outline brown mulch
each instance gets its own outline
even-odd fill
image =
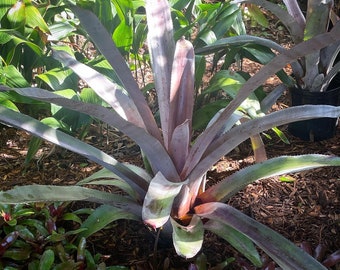
[[[306,241],[314,248],[321,243],[327,247],[327,255],[340,249],[340,168],[329,167],[291,174],[295,181],[289,182],[282,182],[277,178],[262,180],[247,186],[244,190],[235,195],[228,203],[243,212],[279,232],[298,245]],[[29,137],[26,133],[2,126],[1,131],[0,175],[2,190],[9,189],[16,185],[33,184],[40,184],[71,185],[99,169],[97,165],[79,156],[59,148],[54,148],[48,143],[44,143],[42,148],[37,157],[24,174],[22,166],[27,149],[27,142]],[[141,224],[133,221],[121,221],[114,223],[111,227],[96,234],[89,239],[89,250],[107,255],[107,265],[128,265],[135,269],[171,269],[187,269],[188,261],[176,256],[170,244],[160,242],[158,248],[154,249],[155,235]],[[340,129],[338,129],[337,136],[329,140],[315,143],[305,142],[291,136],[286,132],[290,142],[289,146],[274,136],[271,140],[265,140],[268,157],[272,157],[280,155],[296,155],[308,153],[315,153],[340,155]],[[106,136],[105,131],[101,134],[96,131],[91,131],[87,139],[121,160],[131,160],[132,163],[139,164],[141,159],[136,154],[138,149],[125,137],[121,137],[111,132]],[[235,171],[254,162],[249,142],[245,142],[237,149],[221,160],[208,174],[209,184],[218,181]],[[230,257],[243,258],[237,252],[224,241],[207,232],[203,252],[207,257],[208,265],[213,266]],[[240,269],[235,266],[229,269]]]

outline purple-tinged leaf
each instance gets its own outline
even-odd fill
[[[72,6],[71,9],[78,17],[82,25],[90,36],[95,45],[108,61],[116,73],[125,89],[129,94],[129,95],[134,102],[139,112],[143,119],[148,132],[160,141],[161,141],[161,137],[160,132],[152,113],[144,97],[131,73],[129,68],[124,59],[112,40],[112,38],[100,21],[91,11],[80,8],[76,6]]]
[[[267,160],[267,156],[264,144],[260,135],[258,134],[250,137],[252,149],[253,149],[255,162],[261,162]]]
[[[15,242],[19,235],[19,233],[18,231],[14,231],[10,233],[5,237],[5,238],[1,240],[0,245],[0,255],[3,255],[6,250]]]
[[[171,140],[173,131],[179,126],[188,121],[189,135],[191,135],[192,119],[194,103],[194,66],[195,62],[194,57],[194,50],[192,44],[183,38],[176,42],[176,46],[171,76],[170,101],[169,130],[169,139]]]
[[[199,269],[196,265],[191,263],[188,268],[188,270],[199,270]]]
[[[312,256],[312,248],[310,243],[305,241],[304,241],[300,244],[300,248],[307,253]]]
[[[225,122],[238,107],[255,89],[263,84],[269,76],[277,72],[283,68],[289,63],[297,59],[329,45],[340,40],[340,24],[336,24],[330,32],[317,36],[312,39],[299,44],[284,53],[280,54],[274,58],[257,73],[248,80],[242,87],[235,98],[231,101],[226,109],[222,113],[218,120],[209,128],[204,131],[197,139],[195,143],[190,150],[188,158],[181,174],[186,179],[192,170],[198,163],[206,150],[210,148],[211,143],[220,131]],[[216,157],[217,161],[223,155]],[[270,128],[278,125],[272,125]],[[199,175],[203,175],[201,171]],[[206,172],[207,168],[204,169]],[[266,122],[261,119],[261,121]]]
[[[325,155],[320,155],[314,154],[316,155],[286,156],[282,156],[270,159],[260,163],[252,165],[240,170],[232,175],[224,179],[206,190],[206,191],[197,197],[200,202],[210,202],[217,201],[224,202],[239,191],[249,184],[257,180],[287,173],[289,173],[326,166],[340,166],[340,157],[329,156]]]
[[[275,262],[269,262],[267,266],[266,266],[264,270],[275,270],[276,268]]]
[[[168,0],[146,0],[145,6],[146,10],[148,29],[148,41],[151,57],[151,61],[153,72],[159,107],[161,123],[164,141],[166,145],[169,141],[168,134],[170,105],[169,101],[170,93],[171,73],[175,47],[175,43],[173,37],[173,28]]]
[[[136,126],[120,117],[116,112],[101,106],[65,98],[48,91],[38,88],[28,88],[12,89],[8,87],[0,85],[0,90],[11,90],[15,91],[21,95],[30,97],[42,101],[56,104],[66,108],[90,115],[108,124],[124,133],[136,142],[142,149],[146,155],[151,165],[154,172],[162,171],[162,172],[170,181],[178,181],[179,177],[175,167],[167,152],[164,148],[160,141],[141,128]],[[7,121],[14,125],[13,120],[5,114],[0,114],[0,119],[6,122]],[[74,146],[72,151],[85,155],[83,149],[88,149],[87,145],[77,149]],[[102,155],[100,154],[97,156],[93,156],[91,160],[98,162]],[[20,124],[16,127],[21,128],[26,127],[30,129],[35,127]],[[15,121],[25,122],[19,117],[12,116]],[[147,184],[139,182],[140,185],[147,189]],[[55,137],[53,143],[59,145],[59,141]],[[36,129],[34,135],[41,137],[42,134],[38,134]],[[7,113],[12,115],[15,113],[7,109]],[[140,177],[136,176],[134,181],[139,181]],[[43,129],[47,129],[47,127],[42,127],[40,122],[38,125]],[[61,147],[72,147],[72,145],[65,145]],[[43,138],[51,141],[52,136],[48,138]],[[28,121],[35,121],[32,117]],[[0,108],[1,110],[5,110],[5,108]],[[29,116],[21,116],[25,118]],[[124,176],[120,175],[125,180]],[[50,134],[54,132],[55,131],[51,131]],[[93,160],[94,157],[97,161]]]
[[[327,259],[322,262],[323,265],[327,267],[331,267],[335,265],[340,262],[340,250],[337,250],[337,251],[328,256]]]
[[[204,231],[203,224],[201,218],[196,215],[193,215],[190,224],[186,226],[181,225],[171,218],[171,222],[173,230],[173,241],[175,249],[177,254],[185,258],[191,258],[195,256],[200,250],[202,246],[204,235]]]
[[[173,160],[176,168],[179,173],[182,169],[188,155],[190,143],[191,134],[190,129],[190,124],[188,119],[187,121],[186,121],[180,125],[178,125],[172,133],[171,142],[170,140],[169,149],[169,153]]]
[[[312,257],[278,233],[269,228],[228,205],[214,202],[215,203],[208,203],[200,205],[195,208],[195,213],[201,217],[210,219],[232,227],[236,230],[244,234],[263,250],[284,269],[317,270],[326,270],[326,268]]]
[[[171,212],[174,199],[177,196],[185,182],[171,182],[166,179],[160,171],[155,176],[150,183],[149,188],[145,197],[143,205],[142,217],[144,222],[152,228],[155,229],[160,227],[164,225],[168,221]]]
[[[65,66],[70,68],[80,77],[105,101],[123,118],[140,127],[145,128],[143,120],[136,107],[132,100],[123,91],[118,84],[112,82],[106,77],[100,73],[93,69],[79,62],[72,57],[67,53],[63,51],[53,50],[53,58],[59,61]]]
[[[211,142],[203,158],[189,176],[188,178],[193,180],[203,174],[223,156],[227,154],[235,148],[239,144],[247,139],[251,136],[258,134],[273,127],[282,125],[301,120],[324,117],[337,118],[340,114],[340,107],[325,105],[306,105],[302,106],[292,107],[266,115],[260,118],[254,119],[233,128],[228,132]]]
[[[219,236],[227,241],[237,250],[252,262],[255,266],[260,267],[262,266],[262,262],[260,256],[253,243],[248,237],[233,228],[218,221],[214,220],[210,220],[204,224],[204,228],[210,231]]]
[[[58,201],[62,202],[77,201],[87,201],[110,205],[140,217],[141,215],[141,206],[131,199],[127,197],[117,194],[113,194],[79,186],[64,186],[42,185],[28,185],[24,186],[19,186],[7,191],[0,192],[0,203],[7,204],[21,204],[39,202],[49,202]]]
[[[317,260],[321,262],[324,257],[326,252],[326,246],[322,244],[318,244],[314,251],[314,255],[313,257]]]
[[[173,203],[172,210],[172,216],[177,219],[182,220],[184,220],[188,218],[188,214],[191,208],[191,204],[192,198],[190,191],[190,190],[187,185],[183,185],[183,186],[180,192],[177,196]]]
[[[306,20],[303,14],[299,4],[297,0],[283,0],[284,3],[290,15],[294,18],[300,29],[304,29],[305,27]]]

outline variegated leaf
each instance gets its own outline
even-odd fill
[[[162,226],[168,221],[171,212],[174,199],[177,196],[185,182],[171,182],[166,179],[161,172],[158,172],[152,180],[144,200],[142,216],[145,223],[154,229]]]
[[[181,225],[171,218],[171,222],[173,229],[173,241],[176,252],[181,256],[187,258],[191,258],[195,256],[200,250],[202,246],[203,242],[204,234],[204,230],[202,221],[200,217],[196,215],[193,215],[190,224],[186,226]]]

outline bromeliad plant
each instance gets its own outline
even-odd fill
[[[83,208],[71,212],[67,203],[34,203],[30,204],[5,205],[0,204],[0,224],[1,228],[0,233],[0,265],[1,269],[42,269],[46,270],[55,269],[107,269],[100,253],[93,256],[87,248],[86,238],[82,236],[78,241],[76,241],[79,234],[87,228],[82,227],[83,220],[81,216],[87,215],[93,212],[93,209]]]
[[[260,257],[253,243],[265,251],[284,269],[325,269],[321,264],[279,234],[224,203],[248,184],[261,178],[323,166],[340,166],[340,157],[320,155],[280,156],[251,166],[237,172],[211,187],[206,186],[206,173],[222,156],[227,154],[246,139],[272,127],[315,117],[339,117],[340,108],[329,106],[306,106],[290,108],[242,123],[235,127],[231,127],[239,118],[233,114],[244,100],[273,73],[282,69],[285,65],[298,58],[340,40],[340,25],[336,25],[332,31],[307,41],[279,55],[243,85],[236,96],[213,123],[193,141],[192,136],[192,121],[194,101],[194,51],[191,43],[182,38],[175,44],[169,6],[167,0],[147,0],[146,7],[149,46],[159,107],[161,130],[156,121],[124,60],[105,29],[91,12],[75,5],[71,7],[92,40],[114,69],[119,79],[116,83],[76,60],[64,51],[54,51],[53,56],[80,76],[112,109],[67,98],[45,90],[32,87],[16,88],[0,87],[4,91],[14,91],[22,95],[88,114],[123,132],[139,145],[145,161],[145,169],[119,162],[102,151],[58,130],[53,129],[30,117],[0,106],[0,120],[9,125],[18,127],[55,144],[75,152],[103,166],[102,170],[73,186],[46,186],[42,185],[22,186],[0,193],[0,203],[15,204],[42,201],[68,201],[85,200],[106,204],[106,211],[96,211],[83,226],[88,229],[79,235],[85,237],[116,219],[124,218],[141,220],[154,230],[160,229],[163,237],[171,238],[177,253],[187,258],[195,256],[201,250],[205,230],[210,230],[228,241],[254,264],[260,266]],[[95,185],[114,185],[123,190],[125,195],[105,192],[84,187],[88,184]]]
[[[299,5],[297,0],[283,0],[285,8],[266,0],[234,0],[233,3],[245,2],[261,6],[263,8],[268,10],[274,14],[287,29],[294,44],[298,44],[306,40],[308,40],[318,35],[328,32],[332,25],[334,26],[339,20],[338,16],[332,11],[334,4],[333,0],[320,1],[318,0],[308,0],[306,14],[305,16]],[[335,62],[340,51],[340,42],[336,42],[317,50],[310,54],[307,54],[293,63],[292,67],[295,84],[299,89],[314,92],[325,92],[333,79],[340,70],[340,62]]]

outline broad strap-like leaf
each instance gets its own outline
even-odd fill
[[[308,40],[317,35],[327,32],[329,24],[330,18],[329,16],[334,4],[334,0],[322,0],[324,1],[316,0],[308,0],[307,10],[306,17],[306,24],[304,34],[304,40]]]
[[[283,0],[288,12],[295,20],[299,26],[300,29],[304,29],[305,27],[306,20],[301,9],[299,4],[297,0]]]
[[[325,117],[336,118],[340,116],[340,107],[325,105],[304,105],[289,108],[272,113],[256,119],[250,120],[240,125],[233,128],[228,132],[216,139],[212,142],[204,155],[204,157],[194,169],[190,175],[189,179],[193,179],[203,174],[223,156],[227,154],[235,148],[239,144],[247,139],[251,136],[258,134],[273,127],[279,126],[293,122],[315,118]]]
[[[174,161],[174,163],[178,172],[180,172],[181,171],[183,167],[189,151],[191,135],[191,131],[189,125],[190,125],[189,120],[188,120],[177,126],[172,133],[171,142],[170,140],[169,149],[169,153]]]
[[[218,120],[209,128],[204,131],[197,139],[195,143],[190,150],[188,158],[183,170],[182,174],[185,179],[188,175],[197,164],[202,157],[205,151],[209,148],[211,143],[225,122],[238,107],[255,89],[263,84],[269,76],[277,72],[286,66],[287,64],[292,62],[301,57],[327,46],[340,40],[340,24],[336,24],[330,32],[314,37],[314,38],[299,44],[284,53],[277,56],[267,64],[257,73],[248,80],[242,87],[235,98],[231,101],[226,109],[222,113]]]
[[[81,186],[86,185],[109,185],[114,186],[122,190],[128,194],[132,198],[138,199],[138,195],[134,189],[125,181],[120,177],[113,172],[105,168],[104,168],[94,173],[82,180],[76,184]],[[150,175],[146,171],[141,168],[131,164],[123,163],[123,164],[138,175],[145,179],[149,183],[152,179]]]
[[[169,143],[168,134],[169,117],[170,107],[169,99],[170,97],[170,93],[171,73],[173,62],[175,48],[175,44],[173,36],[173,28],[168,0],[146,0],[145,5],[148,29],[148,44],[150,51],[151,61],[158,101],[162,131],[165,144]]]
[[[276,51],[280,53],[285,53],[286,49],[279,44],[271,40],[265,38],[248,35],[240,35],[238,36],[234,36],[230,37],[222,38],[218,40],[213,43],[203,47],[196,50],[195,51],[196,54],[211,54],[229,47],[242,47],[242,49],[247,51],[247,46],[249,45],[254,46],[254,44],[259,45],[259,48],[263,47],[268,48]],[[267,53],[265,59],[261,58],[259,52],[254,51],[256,52],[252,53],[255,58],[258,63],[265,64],[268,62],[268,57],[274,56]],[[291,78],[285,73],[280,70],[277,74],[282,81],[288,85],[292,85]],[[301,74],[303,73],[301,64],[296,61],[291,63],[292,71],[293,69],[294,74]]]
[[[93,90],[119,114],[123,118],[131,122],[140,127],[144,128],[144,122],[135,105],[128,95],[127,96],[119,86],[118,84],[111,81],[106,77],[100,73],[93,69],[79,62],[67,53],[63,51],[53,50],[53,56],[56,60],[60,61],[63,65],[70,68],[90,86]]]
[[[323,87],[321,88],[321,92],[325,92],[329,86],[330,83],[333,78],[338,74],[339,74],[340,70],[340,62],[337,62],[330,70],[325,77],[323,83]],[[339,53],[340,51],[340,43],[339,45]]]
[[[155,229],[160,227],[164,225],[168,220],[172,209],[173,201],[180,191],[182,187],[186,182],[176,182],[178,183],[171,182],[166,179],[161,172],[158,172],[152,180],[144,200],[142,217],[144,222],[152,228]]]
[[[200,205],[195,208],[195,213],[201,217],[210,219],[229,226],[244,234],[263,250],[283,268],[281,269],[320,270],[325,270],[326,268],[312,257],[301,249],[278,233],[251,218],[232,207],[226,204],[214,202],[215,203],[208,203]]]
[[[56,202],[79,201],[86,201],[110,205],[122,210],[130,212],[135,215],[141,217],[141,206],[132,200],[124,196],[87,188],[78,186],[63,186],[41,185],[27,185],[25,186],[19,186],[7,191],[0,192],[0,203],[7,204],[21,204],[39,202]]]
[[[254,181],[275,176],[321,167],[330,166],[340,166],[340,157],[331,156],[314,154],[309,155],[291,156],[282,156],[270,159],[260,163],[252,165],[240,170],[209,188],[197,198],[202,202],[211,202],[216,201],[225,202],[238,192]]]
[[[265,9],[269,10],[271,13],[275,14],[278,18],[285,26],[288,30],[296,43],[301,42],[303,38],[304,29],[304,25],[301,24],[301,18],[294,17],[290,15],[287,11],[280,7],[280,5],[271,2],[266,0],[233,0],[232,3],[240,3],[245,2],[254,4],[260,6]],[[287,0],[290,1],[296,1],[294,0]]]
[[[82,25],[90,36],[95,45],[108,61],[116,73],[125,89],[129,94],[129,95],[134,102],[139,112],[143,119],[148,132],[160,141],[161,141],[161,137],[160,132],[152,113],[144,97],[131,73],[131,72],[127,64],[112,40],[112,38],[105,28],[94,14],[88,10],[83,9],[76,6],[71,6],[72,11],[77,15]]]
[[[82,237],[87,238],[92,235],[96,232],[103,229],[108,225],[113,222],[120,219],[128,220],[140,220],[140,216],[137,216],[133,214],[122,210],[113,206],[109,205],[102,205],[97,208],[94,211],[81,225],[80,228],[84,228],[87,229],[77,235],[78,239]]]
[[[195,80],[194,76],[195,68],[194,50],[192,44],[183,38],[176,42],[176,46],[171,76],[170,103],[168,136],[171,142],[174,130],[179,126],[187,122],[189,129],[189,140],[191,139],[192,120],[194,101],[194,84]],[[186,151],[189,146],[189,142],[188,145],[182,150]]]
[[[171,218],[171,222],[173,230],[173,241],[175,249],[177,254],[185,258],[191,258],[195,256],[200,250],[202,246],[204,235],[204,229],[203,224],[201,218],[194,214],[189,224],[186,226],[181,225]]]
[[[36,136],[46,140],[71,151],[79,154],[101,165],[116,174],[134,188],[139,195],[139,199],[143,198],[149,184],[141,177],[130,170],[125,166],[112,157],[100,150],[73,137],[62,132],[45,125],[39,121],[28,116],[11,110],[4,107],[0,106],[0,120],[4,123],[24,130]]]
[[[204,224],[204,228],[210,231],[219,236],[227,241],[237,250],[243,255],[247,258],[257,267],[261,267],[262,263],[260,256],[253,243],[248,237],[231,227],[227,225],[216,220],[210,220]]]
[[[215,53],[216,51],[225,49],[228,46],[244,46],[248,44],[256,44],[264,46],[275,50],[281,53],[283,53],[286,49],[279,44],[271,40],[269,40],[265,38],[255,36],[247,35],[240,35],[238,36],[234,36],[230,37],[222,38],[209,45],[196,49],[195,52],[197,54],[208,54]]]
[[[13,90],[21,95],[30,97],[42,101],[56,104],[66,108],[90,115],[108,124],[124,133],[132,139],[139,145],[146,155],[151,165],[154,172],[162,171],[165,176],[169,179],[175,181],[179,179],[179,176],[173,163],[167,152],[159,140],[156,139],[143,129],[121,118],[116,112],[100,106],[75,100],[68,99],[45,90],[38,88],[29,88],[13,89],[0,85],[0,90]],[[9,121],[11,121],[9,117],[3,116]],[[1,120],[2,115],[0,115]]]

